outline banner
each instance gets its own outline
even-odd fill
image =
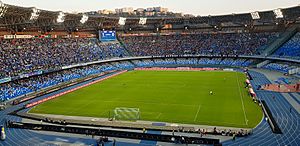
[[[291,75],[296,74],[300,72],[300,68],[296,68],[288,70],[288,74]]]
[[[11,81],[11,77],[7,77],[9,78],[4,78],[0,79],[0,84],[4,83],[9,82]]]
[[[172,29],[172,24],[165,24],[163,28],[166,29]]]
[[[39,70],[41,71],[30,72],[32,73],[23,74],[19,75],[20,80],[22,78],[27,78],[35,75],[39,75],[43,74],[43,71]]]
[[[32,38],[35,36],[29,35],[4,35],[4,39],[8,39],[21,38]]]

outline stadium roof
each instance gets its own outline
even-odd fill
[[[257,12],[258,18],[254,18],[252,13],[235,14],[215,16],[193,17],[151,17],[147,18],[147,22],[144,26],[139,24],[139,17],[128,17],[127,16],[125,26],[119,25],[119,16],[111,16],[91,14],[85,15],[81,13],[77,14],[69,13],[63,13],[59,11],[52,11],[42,10],[31,7],[23,7],[5,4],[0,4],[0,29],[7,29],[13,32],[19,32],[25,28],[40,29],[43,31],[49,31],[54,29],[61,30],[73,31],[78,28],[91,30],[108,29],[112,29],[145,28],[162,28],[166,25],[171,25],[173,28],[186,26],[191,27],[197,26],[198,27],[215,27],[238,26],[244,26],[246,27],[258,25],[272,25],[296,23],[300,23],[300,6],[293,7],[268,11]],[[86,20],[82,24],[84,15]],[[276,16],[281,14],[283,16]],[[61,20],[58,20],[59,16]]]

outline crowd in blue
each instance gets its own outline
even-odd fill
[[[276,51],[273,55],[273,56],[278,57],[289,58],[300,59],[300,32],[299,32],[297,33],[293,36],[293,37],[277,50]]]
[[[263,33],[201,33],[183,34],[163,35],[141,36],[132,36],[120,37],[121,41],[125,44],[130,52],[135,56],[170,55],[195,54],[216,55],[258,55],[262,53],[260,49],[269,43],[271,41],[275,39],[280,35],[276,32],[265,32]]]

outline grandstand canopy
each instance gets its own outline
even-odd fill
[[[276,25],[280,24],[284,25],[292,23],[300,23],[300,6],[270,10],[268,11],[257,11],[246,13],[240,13],[227,15],[209,16],[186,17],[182,16],[181,17],[169,16],[143,17],[133,16],[135,17],[126,17],[103,15],[92,13],[88,13],[84,14],[80,13],[77,14],[73,13],[67,13],[60,11],[48,11],[33,7],[24,7],[11,5],[3,3],[0,3],[0,30],[9,30],[13,32],[17,32],[24,29],[21,28],[31,28],[46,31],[55,29],[60,30],[73,30],[77,29],[96,30],[108,28],[109,29],[128,29],[132,30],[145,29],[151,29],[156,30],[157,28],[161,29],[184,28],[211,28],[234,27],[247,27],[263,25]]]

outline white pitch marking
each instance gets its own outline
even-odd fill
[[[241,88],[238,80],[238,74],[236,71],[237,82],[239,90],[241,102],[242,102],[242,108],[244,113],[244,117],[246,125],[248,125],[248,121],[246,116],[245,109],[242,97],[242,94],[240,88]]]
[[[156,119],[160,119],[158,118],[160,117],[162,113],[159,113],[157,117],[156,118]]]
[[[196,121],[197,117],[201,107],[201,105],[199,105],[197,112],[195,116],[194,121]]]

